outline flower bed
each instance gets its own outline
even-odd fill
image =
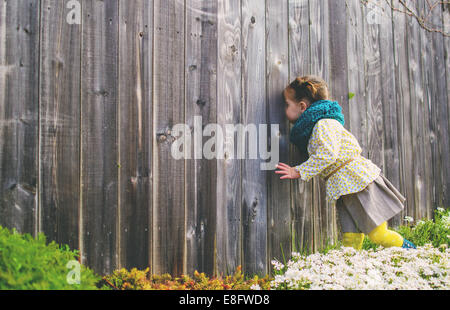
[[[325,289],[329,290],[336,289],[378,289],[387,290],[402,289],[406,290],[429,289],[450,289],[449,257],[450,251],[445,244],[437,249],[429,243],[414,250],[410,250],[397,247],[364,250],[358,251],[350,247],[344,247],[339,250],[332,250],[325,254],[318,253],[306,256],[294,252],[290,261],[284,265],[277,261],[272,261],[275,272],[275,278],[271,283],[271,289]]]
[[[384,248],[373,243],[366,235],[363,246],[363,250],[357,251],[350,247],[342,247],[338,246],[323,253],[317,253],[309,255],[292,252],[290,260],[284,264],[276,260],[272,261],[275,277],[270,284],[271,289],[378,289],[386,290],[401,289],[409,290],[426,289],[450,289],[450,276],[449,263],[450,251],[448,247],[450,239],[450,209],[436,208],[433,220],[420,220],[415,224],[412,217],[405,217],[406,224],[395,230],[400,234],[417,245],[417,249],[405,249],[397,247]]]

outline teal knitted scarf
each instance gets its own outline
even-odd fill
[[[307,150],[307,146],[314,127],[317,122],[321,119],[325,118],[336,119],[344,126],[345,122],[341,107],[340,106],[337,101],[324,100],[320,100],[312,103],[301,115],[296,122],[290,133],[290,141],[298,147],[302,153],[309,157]]]

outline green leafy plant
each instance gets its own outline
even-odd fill
[[[11,231],[0,226],[0,290],[32,290],[36,289],[41,290],[81,290],[97,289],[96,284],[101,278],[91,270],[82,265],[77,265],[78,255],[78,251],[71,251],[67,245],[60,246],[53,241],[47,245],[45,236],[42,232],[35,238],[29,234],[20,234],[14,229]],[[76,277],[72,277],[74,270],[81,277]]]
[[[422,246],[428,243],[432,244],[436,248],[445,244],[449,247],[450,239],[450,209],[438,208],[434,210],[434,219],[420,220],[415,223],[411,223],[414,221],[410,217],[406,217],[407,225],[401,225],[393,230],[397,232],[405,238],[413,243],[417,246]],[[379,246],[371,241],[366,235],[362,247],[364,250],[377,249]]]

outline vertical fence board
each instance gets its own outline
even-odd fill
[[[417,133],[419,153],[421,157],[420,164],[420,179],[417,180],[421,182],[416,184],[420,199],[419,203],[416,207],[416,211],[415,218],[425,218],[430,216],[427,213],[427,209],[432,209],[431,202],[431,197],[433,186],[432,178],[434,171],[431,161],[432,156],[435,151],[431,143],[430,136],[435,134],[435,126],[432,122],[431,118],[434,110],[434,98],[436,90],[434,79],[433,58],[434,59],[432,38],[424,29],[420,28],[420,51],[421,56],[420,61],[421,67],[423,96],[421,97],[420,106],[418,113]],[[416,2],[416,12],[422,12],[428,6],[425,2]]]
[[[394,60],[394,69],[396,84],[396,99],[398,107],[399,131],[397,136],[398,140],[400,161],[400,192],[408,199],[405,203],[405,210],[399,214],[402,219],[411,209],[412,211],[414,198],[412,167],[413,161],[412,140],[410,111],[411,109],[411,90],[409,82],[409,73],[408,69],[409,63],[409,49],[405,47],[410,39],[410,34],[407,25],[407,18],[405,14],[394,10],[392,13],[393,18]]]
[[[296,0],[294,1],[289,1],[289,23],[288,27],[289,35],[289,75],[288,82],[292,82],[296,77],[311,74],[311,62],[309,30],[309,0]],[[313,234],[311,221],[313,200],[312,191],[312,182],[305,182],[299,179],[291,180],[291,207],[292,221],[291,225],[292,235],[292,250],[298,252],[312,252],[312,242]],[[306,156],[303,157],[298,148],[290,142],[290,150],[291,166],[296,166],[306,161]],[[293,125],[292,123],[289,128],[292,129]]]
[[[154,128],[157,140],[154,146],[153,162],[154,166],[153,209],[153,272],[158,274],[167,272],[178,276],[185,272],[184,258],[185,246],[185,165],[184,159],[175,159],[171,152],[172,144],[179,138],[172,135],[173,126],[185,122],[185,97],[184,92],[185,84],[184,57],[185,43],[185,11],[184,2],[178,1],[166,1],[156,0],[154,8],[154,84]]]
[[[435,126],[435,131],[430,134],[429,139],[432,146],[432,157],[430,161],[433,167],[433,173],[430,180],[431,184],[429,189],[432,193],[431,205],[427,210],[427,216],[431,219],[433,209],[439,207],[446,207],[450,206],[448,188],[450,181],[450,161],[449,154],[450,148],[449,144],[450,142],[449,117],[448,104],[450,100],[447,90],[446,72],[443,66],[446,67],[445,50],[445,43],[450,39],[439,33],[425,33],[431,37],[433,48],[429,57],[432,57],[432,65],[434,72],[434,76],[430,76],[430,86],[432,86],[433,101],[431,105],[432,115],[430,122],[431,125]],[[449,15],[445,20],[443,14],[447,14],[450,9],[450,5],[447,3],[445,12],[441,6],[437,6],[434,10],[437,10],[429,17],[434,28],[445,30],[445,22],[449,23]],[[449,28],[445,31],[449,34]]]
[[[37,210],[38,144],[39,52],[39,28],[40,2],[36,0],[12,1],[1,0],[0,5],[0,225],[11,229],[15,228],[20,232],[36,235],[38,228]]]
[[[279,124],[279,132],[271,132],[269,136],[274,135],[279,139],[279,150],[275,150],[272,145],[271,152],[279,152],[279,161],[285,163],[289,163],[289,124],[285,115],[284,104],[281,91],[288,85],[289,64],[288,21],[289,20],[287,1],[267,1],[266,6],[266,84],[268,111],[268,122],[270,125],[275,124]],[[291,232],[290,225],[291,221],[290,188],[290,181],[285,179],[280,180],[280,174],[270,173],[268,179],[268,260],[275,259],[283,261],[284,256],[287,260],[291,252]]]
[[[365,28],[364,35],[364,40],[365,48],[364,50],[366,102],[367,110],[367,123],[368,139],[367,143],[368,153],[368,159],[381,168],[383,174],[386,169],[383,156],[384,147],[383,142],[383,109],[381,97],[382,92],[381,85],[381,61],[379,39],[379,26],[375,19],[363,18]],[[375,9],[363,6],[363,16],[367,17]]]
[[[186,63],[185,67],[186,83],[186,122],[192,131],[191,136],[192,148],[188,150],[190,159],[186,162],[186,253],[186,259],[187,273],[192,275],[195,270],[209,274],[214,274],[214,247],[216,218],[215,217],[217,170],[216,160],[206,158],[202,152],[196,156],[195,151],[198,147],[201,152],[205,144],[211,137],[201,135],[206,125],[217,123],[217,95],[216,91],[217,61],[217,2],[204,0],[187,0],[186,5]],[[202,122],[196,130],[200,134],[197,141],[198,145],[194,145],[194,129],[196,116],[201,118]]]
[[[347,46],[347,35],[348,29],[347,20],[349,17],[348,11],[344,1],[334,1],[329,3],[328,10],[329,18],[329,54],[330,60],[329,75],[329,88],[332,95],[332,99],[338,101],[346,120],[345,128],[350,129],[349,122],[350,117],[349,112],[349,101],[348,96],[349,90],[348,79]],[[326,204],[325,199],[322,204],[322,223],[323,237],[321,241],[321,247],[331,244],[335,244],[337,237],[336,212],[335,203],[330,201]],[[326,195],[325,191],[326,189],[325,182],[321,182],[322,198]]]
[[[423,82],[423,87],[424,93],[422,105],[422,109],[419,114],[420,118],[419,127],[420,147],[422,151],[423,160],[421,161],[423,176],[420,184],[421,202],[417,207],[418,211],[416,218],[431,218],[429,211],[433,209],[432,199],[434,182],[437,178],[435,167],[435,163],[431,162],[436,155],[436,149],[432,139],[437,133],[437,120],[433,120],[433,116],[437,103],[435,99],[437,95],[437,81],[435,81],[434,64],[435,53],[433,47],[432,34],[420,28],[421,56],[421,67]],[[426,12],[429,10],[427,2],[416,2],[417,12]]]
[[[447,139],[445,145],[445,141],[441,152],[442,156],[449,156],[449,139],[444,137],[446,132],[449,136],[450,130],[450,62],[449,58],[450,48],[450,36],[446,36],[442,38],[443,50],[443,55],[439,57],[442,60],[436,62],[437,70],[438,74],[441,74],[441,70],[445,71],[442,78],[443,85],[442,86],[444,89],[442,95],[445,100],[441,101],[439,100],[440,111],[439,109],[440,124],[436,144],[440,146],[441,141],[441,137],[440,133],[442,133],[442,139]],[[439,195],[437,202],[439,206],[444,207],[450,206],[450,187],[449,189],[450,182],[450,168],[447,167],[450,165],[450,160],[446,159],[443,163],[444,167],[442,170],[443,175],[442,186],[435,195]],[[441,12],[442,27],[446,34],[450,34],[450,6],[447,4]],[[445,69],[442,68],[442,64],[444,64]],[[445,121],[447,124],[447,129],[445,126]],[[445,106],[445,101],[448,104]],[[436,36],[436,40],[439,40]],[[447,113],[444,113],[446,109]]]
[[[81,25],[67,23],[68,12],[67,1],[43,0],[41,35],[40,106],[40,164],[39,183],[41,230],[49,240],[54,240],[61,244],[67,244],[72,248],[79,248],[79,222],[80,182],[79,178],[80,168],[80,66]]]
[[[379,27],[379,37],[381,72],[381,98],[383,125],[382,129],[384,136],[383,142],[384,146],[384,151],[383,153],[385,166],[386,176],[393,185],[398,189],[400,188],[400,160],[398,146],[398,117],[396,100],[395,95],[397,82],[395,78],[393,52],[394,52],[393,41],[392,18],[392,9],[388,3],[384,2],[379,4],[381,11],[378,17]],[[398,226],[401,222],[401,213],[389,219],[389,226]]]
[[[416,219],[420,213],[420,205],[425,203],[422,188],[424,180],[424,173],[423,169],[424,163],[424,154],[421,137],[422,134],[421,129],[423,125],[423,117],[422,113],[424,99],[423,78],[421,61],[422,57],[421,44],[421,27],[414,18],[408,18],[407,21],[408,32],[410,35],[407,48],[409,52],[408,58],[409,62],[409,77],[411,88],[411,108],[410,112],[411,126],[411,140],[413,157],[411,169],[413,173],[413,205],[415,206],[408,215]],[[414,1],[408,1],[406,4],[415,9]]]
[[[243,70],[242,87],[243,104],[242,113],[243,124],[248,131],[248,137],[241,142],[247,142],[243,146],[249,150],[245,152],[245,158],[242,162],[242,192],[243,254],[243,269],[246,275],[250,275],[258,273],[267,275],[267,175],[274,172],[270,170],[261,170],[261,163],[258,143],[259,137],[262,133],[258,125],[267,123],[267,115],[265,106],[266,100],[265,75],[265,5],[258,0],[247,0],[242,3],[242,66]]]
[[[358,1],[347,1],[348,8],[347,9],[348,13],[347,18],[348,25],[347,30],[347,52],[348,74],[348,81],[349,97],[352,93],[353,98],[349,98],[348,116],[347,124],[350,132],[357,138],[362,150],[361,155],[367,158],[368,154],[367,143],[368,139],[367,132],[367,107],[365,104],[365,84],[364,80],[365,76],[364,71],[364,37],[363,18],[367,18],[362,14],[363,4]]]
[[[310,1],[310,38],[311,60],[311,72],[315,75],[319,76],[325,80],[329,87],[331,99],[337,100],[332,92],[330,80],[330,59],[333,57],[329,49],[330,40],[329,35],[329,2],[325,0]],[[311,181],[313,184],[313,210],[312,214],[313,234],[313,250],[317,252],[324,239],[322,228],[322,219],[327,207],[325,196],[325,181],[316,176]]]
[[[150,244],[151,230],[150,213],[152,201],[151,165],[153,129],[151,76],[152,72],[153,17],[153,1],[141,0],[119,2],[119,79],[118,83],[119,95],[118,119],[119,163],[120,248],[120,266],[131,269],[133,267],[144,269],[150,265]]]
[[[82,214],[82,261],[101,274],[109,273],[118,266],[117,228],[118,216],[118,157],[117,134],[118,44],[118,1],[82,0],[82,46],[81,55],[82,59],[81,86],[82,101],[81,110],[81,184],[82,196],[81,200]]]
[[[225,124],[241,124],[241,118],[241,30],[241,24],[240,3],[232,0],[219,1],[218,14],[218,56],[217,111],[217,122],[220,128],[223,128],[224,141],[223,148],[225,154],[217,160],[217,227],[216,234],[217,268],[220,273],[232,273],[238,265],[242,265],[241,214],[241,162],[237,158],[236,146],[231,143],[232,138],[236,144],[236,135],[230,132],[230,136],[226,135]]]

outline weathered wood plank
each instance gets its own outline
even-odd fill
[[[399,123],[398,130],[398,138],[400,162],[400,184],[399,191],[407,198],[404,211],[398,215],[402,220],[405,215],[409,214],[414,206],[414,195],[412,166],[413,164],[413,158],[411,124],[411,117],[410,119],[412,89],[409,83],[409,73],[408,66],[410,65],[409,56],[409,49],[404,47],[407,46],[410,39],[410,35],[406,15],[397,11],[392,11],[393,24],[394,72],[396,81],[395,90],[398,114],[398,119]]]
[[[267,250],[267,176],[273,171],[267,170],[261,170],[260,164],[263,162],[259,156],[260,146],[256,142],[262,133],[259,129],[259,124],[267,124],[267,115],[265,107],[266,100],[265,73],[266,56],[265,51],[265,5],[258,0],[248,0],[242,2],[242,66],[243,70],[242,75],[242,95],[243,99],[242,114],[243,125],[248,129],[248,135],[244,146],[249,148],[245,154],[245,158],[242,162],[242,217],[243,228],[242,232],[243,248],[243,270],[246,275],[258,274],[263,275],[268,273]]]
[[[433,167],[431,166],[432,146],[430,143],[430,135],[434,135],[435,130],[434,125],[429,122],[433,112],[431,106],[433,102],[432,96],[435,91],[433,82],[434,78],[432,63],[433,54],[431,38],[427,35],[426,30],[419,28],[420,56],[420,69],[422,77],[422,86],[423,92],[419,98],[420,107],[417,111],[417,130],[416,134],[417,140],[417,148],[418,152],[414,153],[420,158],[416,165],[418,169],[418,174],[416,174],[416,189],[418,196],[418,203],[415,207],[415,214],[414,218],[417,220],[427,217],[427,209],[431,210],[431,194],[433,182],[431,180],[433,172]],[[422,12],[424,8],[424,2],[415,2],[416,12]]]
[[[82,261],[99,273],[106,274],[111,272],[118,267],[118,158],[117,131],[118,81],[118,1],[83,0],[82,5],[82,42],[81,57],[82,61],[81,82],[81,190],[82,234],[81,239],[82,245],[81,249]]]
[[[288,81],[292,82],[296,77],[311,74],[311,62],[309,30],[310,25],[309,20],[309,0],[297,0],[289,2],[289,77]],[[298,179],[291,181],[291,209],[292,251],[300,252],[312,252],[313,229],[312,222],[312,208],[313,204],[312,187],[312,182],[306,182]],[[291,143],[290,150],[291,166],[296,166],[306,161],[306,157],[302,157],[302,155],[297,147]],[[291,130],[294,124],[290,124]]]
[[[266,79],[266,84],[268,111],[268,124],[278,124],[279,128],[279,133],[272,132],[269,136],[274,135],[279,137],[279,149],[270,148],[272,152],[279,152],[279,161],[286,163],[289,161],[289,122],[286,118],[284,107],[284,102],[282,96],[282,90],[289,84],[289,45],[287,31],[288,33],[288,4],[284,1],[268,1],[266,4]],[[290,182],[284,179],[280,181],[280,175],[273,172],[269,174],[268,181],[268,258],[270,262],[273,258],[283,262],[283,253],[287,261],[290,256],[292,250],[291,245],[292,241],[290,224],[291,224],[291,198]]]
[[[435,79],[434,57],[436,57],[433,45],[433,36],[422,28],[420,31],[421,68],[423,81],[423,88],[424,92],[423,96],[422,109],[419,113],[419,130],[418,134],[422,158],[421,162],[422,170],[422,176],[420,189],[420,204],[416,206],[416,220],[424,218],[431,218],[431,212],[433,209],[433,189],[437,175],[435,174],[440,174],[435,168],[437,163],[431,160],[436,157],[436,145],[432,139],[437,135],[437,120],[434,116],[436,107],[440,103],[436,101],[438,89],[437,88],[438,83]],[[416,2],[416,8],[417,12],[429,12],[428,4],[425,1]],[[434,9],[433,13],[430,18],[437,12]]]
[[[349,110],[349,95],[348,75],[347,36],[348,28],[347,21],[349,17],[348,11],[346,7],[345,1],[333,1],[328,4],[329,24],[329,48],[328,55],[330,63],[329,74],[329,88],[333,100],[337,100],[342,108],[342,112],[346,120],[345,128],[350,129],[349,122],[350,117]],[[336,213],[335,202],[326,202],[325,198],[326,194],[326,189],[325,182],[323,182],[323,187],[321,183],[322,215],[322,225],[323,237],[321,241],[321,247],[331,244],[335,244],[337,239],[338,234],[336,222]]]
[[[445,68],[449,68],[445,58],[445,49],[449,47],[449,38],[437,33],[426,33],[431,36],[433,51],[432,65],[434,70],[434,76],[430,76],[430,84],[434,86],[432,94],[434,95],[431,107],[433,112],[431,122],[435,128],[435,132],[430,134],[429,139],[432,146],[433,156],[430,160],[434,169],[430,189],[432,189],[432,202],[427,214],[431,219],[433,209],[439,207],[446,207],[450,206],[450,194],[448,193],[450,181],[450,160],[449,156],[450,146],[449,127],[450,123],[448,118],[449,112],[449,83]],[[434,27],[444,29],[448,34],[450,29],[447,28],[450,22],[450,18],[449,14],[450,6],[447,4],[444,12],[441,7],[436,7],[431,17]]]
[[[41,57],[39,106],[40,114],[40,149],[39,153],[40,163],[39,184],[41,231],[47,236],[48,240],[54,240],[61,244],[67,244],[73,249],[79,249],[80,164],[80,80],[81,64],[80,57],[81,35],[81,25],[67,23],[67,16],[69,12],[67,5],[68,1],[46,0],[42,2],[43,8],[41,18]]]
[[[217,95],[216,91],[217,75],[217,5],[216,1],[194,0],[187,0],[186,5],[186,62],[185,66],[186,76],[186,122],[192,130],[195,126],[195,117],[201,117],[202,122],[197,130],[201,133],[206,125],[217,122]],[[197,270],[210,275],[214,274],[214,246],[216,222],[216,198],[217,164],[215,159],[208,159],[202,153],[195,155],[196,144],[192,143],[192,147],[189,151],[192,158],[186,161],[186,261],[187,273],[191,275]],[[200,151],[210,138],[202,135],[198,140]]]
[[[39,66],[39,28],[40,2],[36,0],[12,1],[1,0],[0,5],[0,225],[11,229],[15,228],[20,232],[36,235],[39,229],[37,208],[38,150]]]
[[[329,87],[330,95],[331,99],[337,100],[331,90],[330,60],[334,55],[330,52],[329,21],[329,2],[324,0],[310,1],[310,32],[311,66],[311,72],[315,75],[319,76],[326,81]],[[325,182],[318,177],[314,177],[311,181],[313,184],[313,212],[312,216],[313,230],[313,251],[319,251],[325,238],[322,228],[322,218],[324,217],[328,207],[325,202]]]
[[[129,269],[135,267],[141,269],[151,266],[150,255],[152,192],[152,168],[151,164],[153,143],[152,89],[151,85],[153,41],[153,0],[119,1],[119,86],[118,126],[119,160],[119,190],[120,226],[120,266]]]
[[[357,138],[362,150],[361,155],[367,158],[368,154],[367,141],[368,143],[367,118],[367,107],[365,103],[365,89],[364,50],[364,31],[363,22],[364,15],[362,14],[363,4],[359,1],[346,1],[347,5],[347,20],[348,24],[347,29],[347,52],[348,74],[348,87],[349,91],[353,96],[349,101],[348,112],[349,116],[346,122],[351,133]]]
[[[385,168],[385,177],[398,189],[400,189],[400,162],[398,136],[399,131],[398,128],[399,121],[398,120],[397,106],[395,94],[397,81],[395,78],[393,53],[394,53],[393,41],[392,18],[392,10],[388,3],[382,1],[379,5],[380,13],[378,17],[379,27],[379,41],[381,68],[381,92],[384,140],[383,138],[384,152],[383,152]],[[396,227],[401,223],[402,215],[398,214],[388,221],[388,225]]]
[[[153,122],[154,126],[153,169],[154,173],[153,184],[153,248],[152,255],[153,273],[158,274],[167,272],[177,277],[185,272],[185,195],[185,161],[176,159],[172,156],[171,147],[177,138],[172,135],[173,125],[185,123],[185,61],[184,57],[185,43],[185,10],[184,3],[180,1],[169,1],[155,0],[154,5],[154,64],[153,81],[154,93]]]
[[[216,263],[218,272],[228,274],[233,273],[237,266],[242,265],[241,216],[241,188],[242,178],[241,162],[235,159],[237,155],[236,146],[231,144],[232,138],[236,142],[236,134],[226,135],[224,128],[224,154],[217,161],[217,218],[216,241]],[[217,106],[217,123],[222,128],[227,124],[241,124],[241,58],[242,53],[241,46],[241,26],[240,3],[232,0],[226,0],[218,2],[218,39]]]
[[[365,86],[366,91],[367,121],[368,140],[367,144],[368,152],[368,158],[375,164],[380,167],[384,173],[386,169],[383,156],[384,149],[383,140],[383,127],[384,129],[383,118],[382,91],[381,84],[382,80],[381,73],[381,60],[379,38],[379,25],[376,19],[367,18],[369,14],[373,14],[373,8],[363,6],[364,25],[364,48]]]
[[[408,67],[409,79],[411,87],[411,106],[410,113],[411,125],[410,129],[411,131],[412,159],[411,172],[412,170],[413,192],[412,209],[407,214],[415,219],[420,218],[420,205],[425,202],[423,187],[425,179],[424,170],[423,166],[425,157],[423,152],[421,136],[423,134],[421,130],[423,126],[423,121],[424,88],[422,66],[421,61],[422,57],[421,44],[421,27],[414,18],[407,18],[408,38],[409,38],[407,48],[409,65]],[[414,8],[416,3],[408,0],[407,4]]]
[[[441,109],[447,110],[447,115],[441,110],[439,113],[440,117],[447,121],[447,128],[449,129],[445,129],[445,125],[441,124],[440,129],[443,133],[447,130],[447,133],[450,133],[450,121],[448,121],[450,118],[450,62],[449,58],[450,50],[450,38],[447,36],[443,38],[443,52],[445,71],[444,97],[448,98],[442,102],[443,106],[446,101],[448,106],[444,107],[440,106],[440,110]],[[450,206],[450,190],[449,186],[450,182],[450,169],[446,168],[442,168],[445,169],[443,176],[442,188],[439,192],[441,196],[436,200],[438,200],[437,204],[440,206],[446,207]],[[450,33],[450,6],[446,5],[444,10],[441,11],[442,26],[446,34]],[[449,152],[449,146],[442,148],[442,154],[446,154],[447,157]],[[443,71],[442,64],[437,64],[439,69]],[[444,164],[449,164],[450,160],[447,160]],[[448,144],[448,138],[447,141]]]

